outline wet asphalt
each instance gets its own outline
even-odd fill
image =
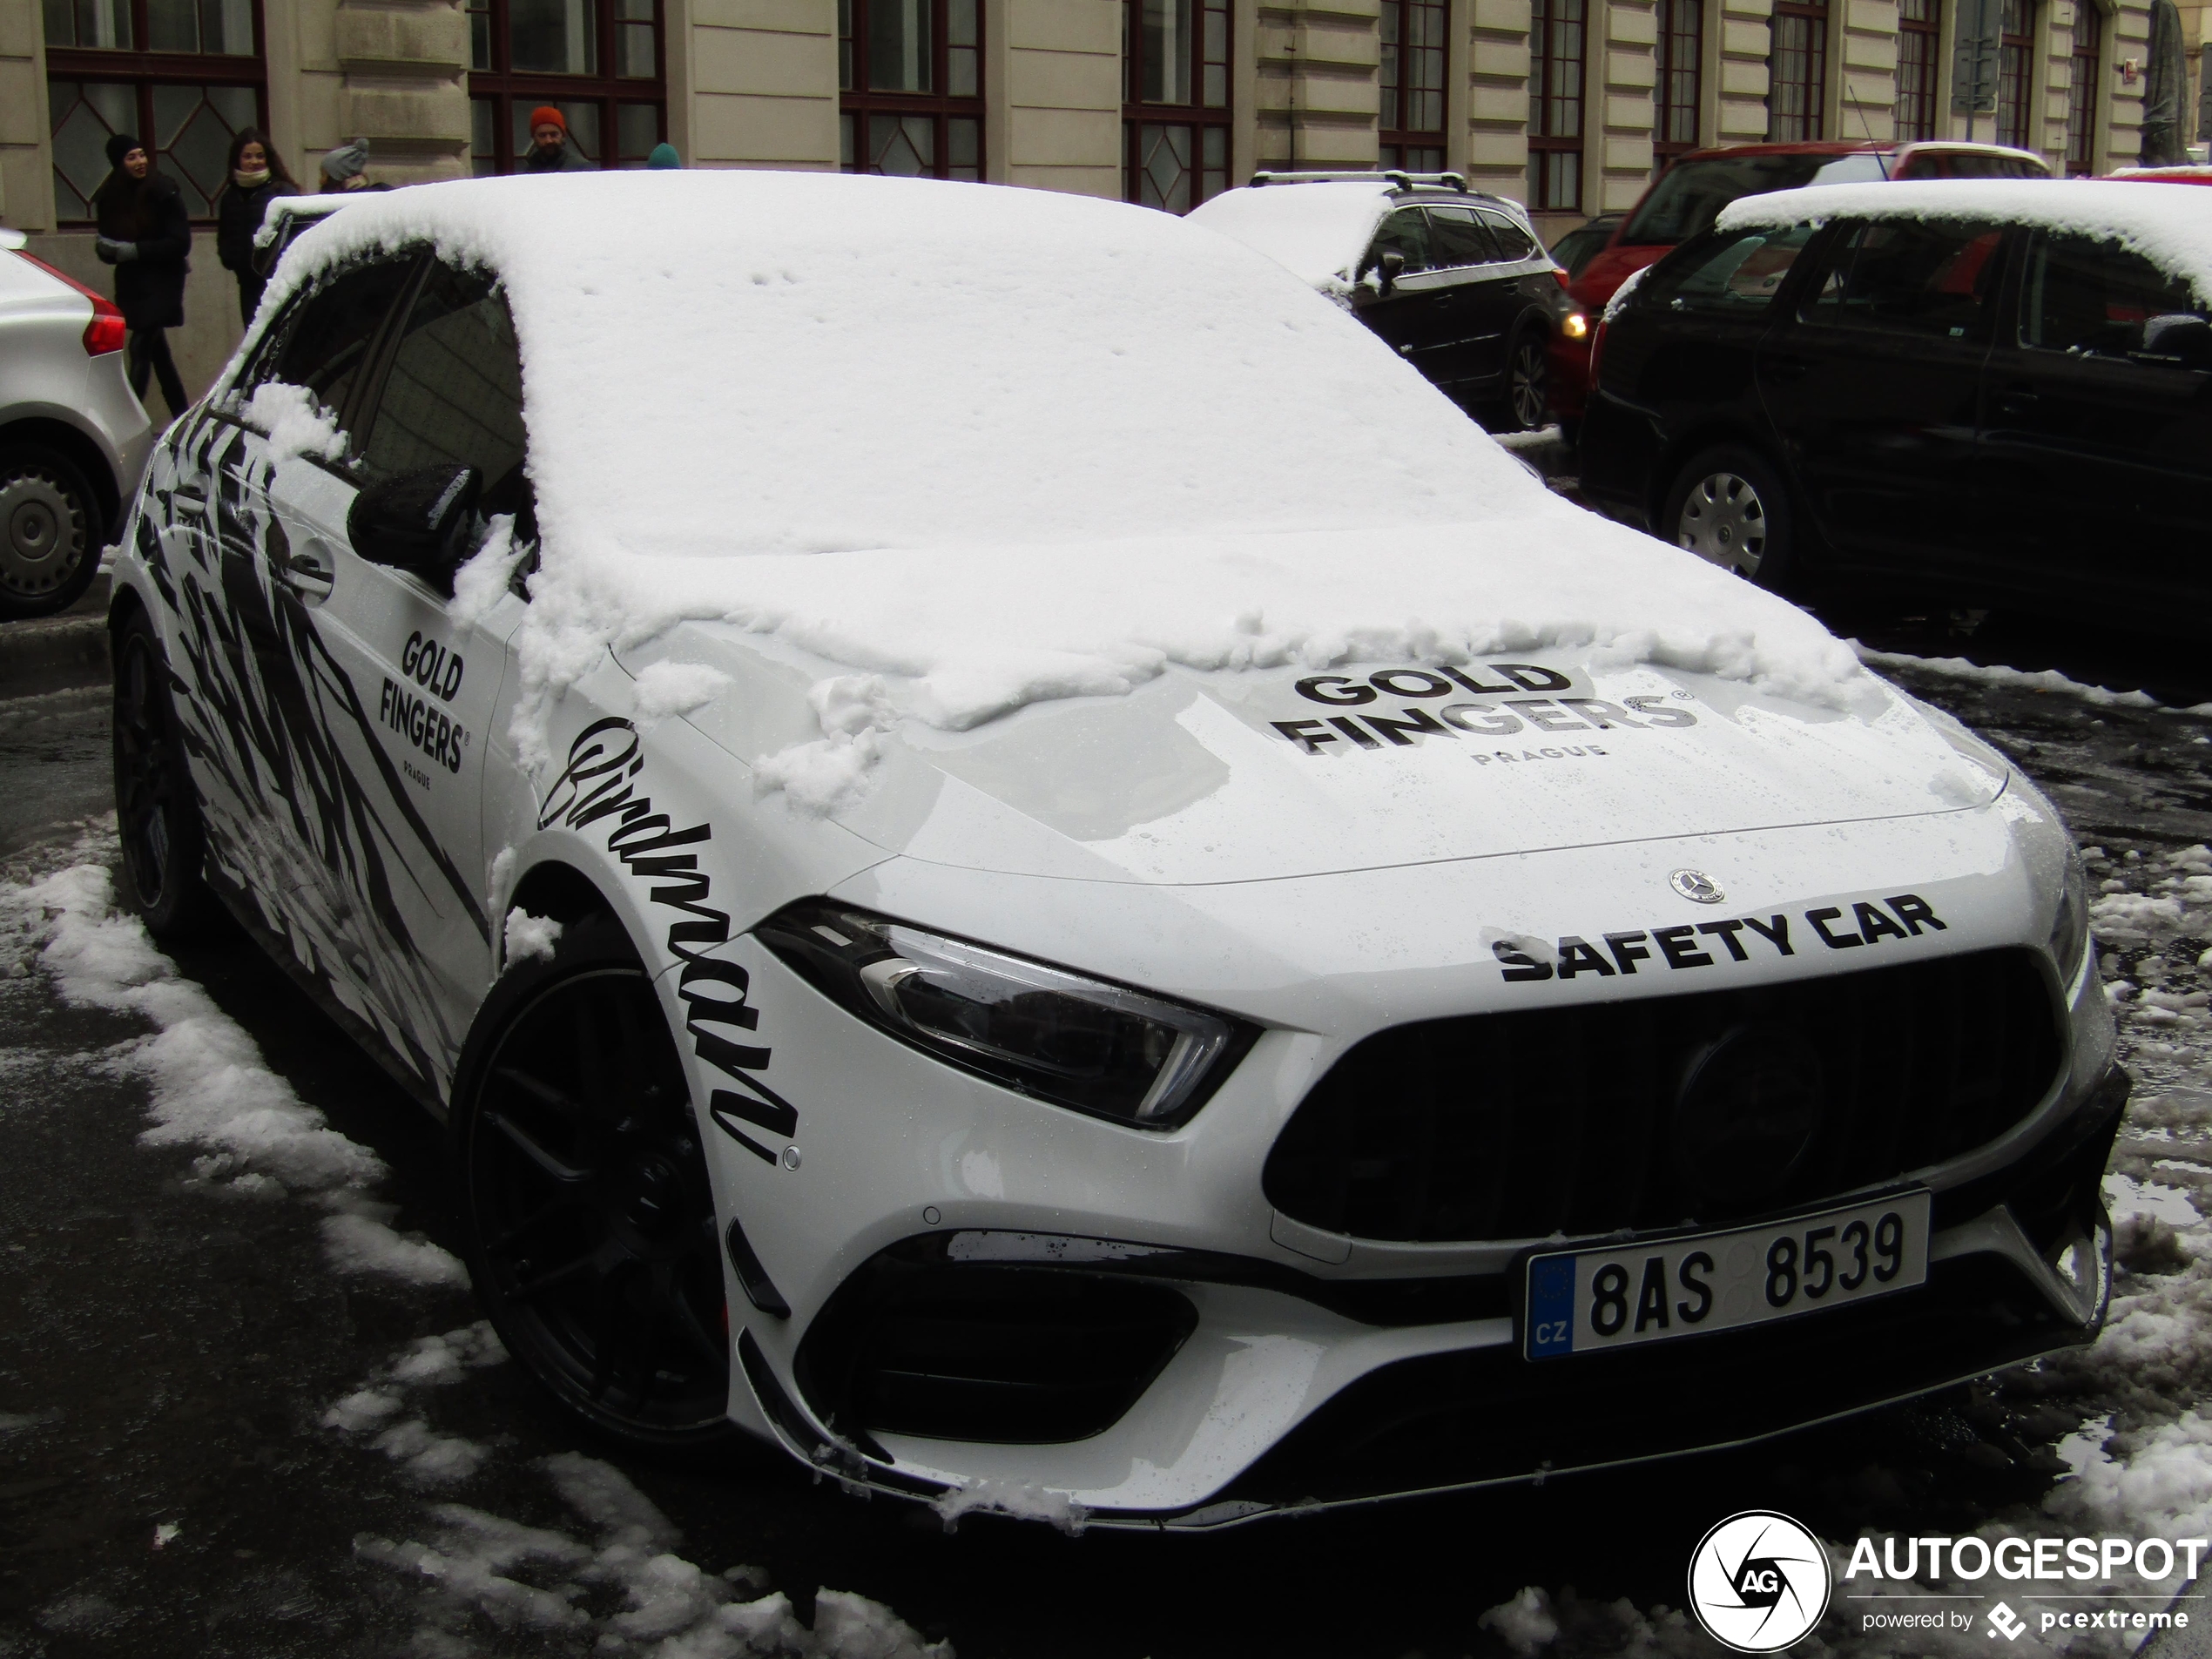
[[[1869,1526],[1945,1531],[2040,1493],[2060,1467],[2049,1447],[2079,1420],[2065,1407],[1982,1387],[1736,1453],[1623,1474],[1251,1527],[1209,1538],[1065,1537],[1042,1527],[972,1516],[949,1534],[928,1512],[850,1497],[764,1452],[711,1469],[624,1458],[583,1439],[507,1364],[437,1392],[434,1426],[491,1447],[483,1471],[451,1493],[411,1486],[391,1460],[320,1425],[321,1414],[412,1339],[475,1319],[468,1293],[334,1276],[324,1262],[313,1206],[216,1197],[192,1184],[189,1150],[144,1147],[145,1087],[105,1070],[99,1056],[146,1028],[131,1017],[65,1008],[37,972],[0,980],[0,1656],[384,1655],[418,1652],[419,1587],[357,1554],[356,1539],[423,1537],[427,1507],[448,1497],[526,1524],[572,1527],[535,1462],[574,1449],[614,1460],[683,1530],[682,1554],[708,1570],[756,1565],[809,1617],[817,1586],[861,1592],[964,1656],[1375,1655],[1504,1654],[1476,1616],[1530,1582],[1573,1587],[1585,1602],[1677,1603],[1690,1547],[1716,1519],[1748,1506],[1782,1507],[1835,1538]],[[1905,671],[1896,677],[1979,729],[2054,794],[2083,840],[2148,852],[2212,840],[2212,719]],[[395,1224],[444,1239],[439,1132],[242,936],[223,932],[177,959],[259,1041],[269,1066],[394,1171],[379,1196],[401,1206]],[[105,691],[0,686],[0,862],[20,871],[110,807]],[[2136,637],[1992,617],[1965,635],[1946,618],[1878,614],[1838,619],[1884,650],[1972,656],[2119,687],[2149,684],[2172,703],[2212,701],[2202,652]],[[461,1631],[484,1653],[591,1652],[590,1640],[478,1625]]]

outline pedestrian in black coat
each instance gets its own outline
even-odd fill
[[[116,299],[129,331],[129,377],[134,391],[143,399],[150,378],[158,377],[172,416],[183,415],[189,402],[165,339],[165,330],[184,324],[183,298],[191,240],[190,222],[177,185],[152,167],[150,155],[134,136],[117,132],[107,140],[106,152],[113,171],[93,194],[98,228],[95,252],[103,261],[116,266]]]
[[[226,183],[217,198],[218,250],[221,265],[233,273],[239,286],[241,321],[250,328],[266,285],[266,279],[255,270],[253,242],[271,201],[280,197],[300,194],[300,189],[263,131],[247,126],[235,134],[229,150]]]

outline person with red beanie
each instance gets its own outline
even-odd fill
[[[570,147],[565,119],[559,109],[549,105],[535,108],[529,116],[532,146],[522,160],[520,171],[532,173],[590,170],[589,164]]]

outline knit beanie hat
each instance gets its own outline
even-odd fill
[[[649,154],[646,162],[647,168],[651,170],[680,169],[682,165],[678,153],[673,145],[665,141],[657,145]]]
[[[125,156],[132,150],[141,148],[140,141],[133,135],[125,132],[116,132],[106,140],[105,148],[106,156],[111,167],[120,167]]]
[[[538,127],[550,125],[559,128],[565,136],[568,131],[563,113],[556,106],[544,105],[537,107],[531,111],[529,121],[530,131],[534,133]]]
[[[334,182],[341,183],[362,172],[367,165],[369,155],[368,140],[365,138],[356,138],[349,142],[334,148],[323,157],[320,165],[322,174]]]

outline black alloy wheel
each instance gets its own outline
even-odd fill
[[[79,469],[62,455],[41,447],[11,447],[0,451],[0,620],[46,617],[66,610],[83,596],[98,573],[103,528],[100,505]]]
[[[1703,558],[1774,592],[1789,593],[1795,580],[1794,513],[1785,485],[1763,456],[1738,445],[1722,445],[1696,455],[1677,475],[1662,511],[1662,536]]]
[[[479,1298],[507,1347],[556,1400],[600,1433],[637,1450],[696,1449],[732,1441],[738,1433],[727,1420],[730,1336],[715,1213],[705,1155],[680,1061],[650,981],[617,927],[600,917],[571,926],[551,961],[511,968],[490,998],[462,1060],[451,1127],[464,1252]]]
[[[205,833],[172,699],[167,666],[151,621],[142,610],[133,610],[114,637],[114,697],[111,720],[111,749],[124,900],[156,940],[169,942],[190,936],[213,909],[212,896],[205,882]]]
[[[1548,423],[1549,395],[1547,339],[1541,330],[1528,327],[1517,334],[1509,350],[1504,414],[1507,431],[1528,432],[1539,430]]]

